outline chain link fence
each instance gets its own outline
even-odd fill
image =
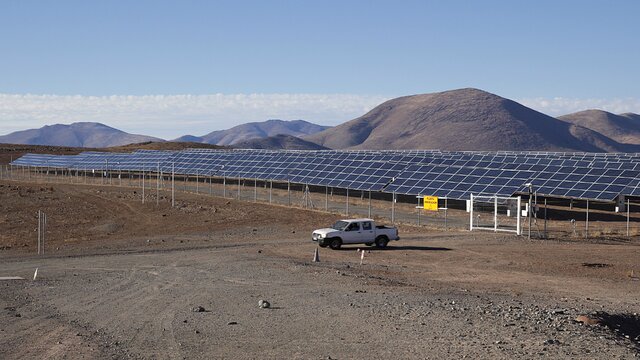
[[[38,184],[67,184],[113,186],[134,188],[142,201],[153,203],[160,201],[172,201],[172,197],[179,199],[180,193],[187,192],[251,202],[272,204],[333,213],[338,217],[370,217],[384,223],[405,224],[440,230],[469,230],[470,218],[467,201],[439,199],[438,211],[428,211],[419,206],[419,200],[415,197],[405,195],[344,189],[276,181],[163,174],[152,172],[115,171],[111,172],[20,167],[5,165],[0,167],[0,179],[26,181]],[[640,236],[640,202],[626,199],[623,206],[610,203],[597,203],[584,200],[555,199],[539,197],[533,201],[532,212],[522,214],[522,236],[544,239],[583,239],[598,238],[623,240]],[[474,209],[476,215],[490,217],[495,208],[487,206],[487,214],[477,213],[483,209]],[[529,200],[524,195],[521,202],[525,203]]]

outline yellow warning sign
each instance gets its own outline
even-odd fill
[[[434,211],[438,211],[438,197],[434,196],[424,196],[423,199],[424,209],[427,210]]]

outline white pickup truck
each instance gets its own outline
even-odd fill
[[[344,244],[364,244],[368,246],[375,245],[380,248],[385,248],[390,240],[399,240],[398,231],[396,227],[382,226],[377,226],[372,219],[362,218],[364,219],[347,219],[338,221],[330,228],[324,228],[313,231],[312,236],[312,240],[318,242],[320,247],[325,247],[329,246],[332,249],[338,249]]]

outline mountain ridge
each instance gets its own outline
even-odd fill
[[[0,143],[7,143],[33,145],[63,146],[74,147],[101,148],[126,145],[134,143],[153,142],[164,142],[165,140],[158,138],[144,135],[132,134],[123,131],[97,122],[76,122],[71,124],[62,124],[46,125],[40,128],[17,131],[6,135],[0,136]]]
[[[303,137],[303,139],[334,149],[424,149],[494,151],[581,151],[592,152],[615,151],[638,151],[639,147],[619,143],[592,130],[565,122],[529,108],[516,102],[482,90],[470,88],[435,93],[404,96],[386,101],[362,116],[321,132]]]
[[[557,117],[561,120],[576,125],[588,128],[601,134],[617,142],[624,144],[640,145],[640,115],[632,113],[616,114],[601,110],[593,109],[589,109]]]
[[[175,141],[185,141],[200,142],[219,145],[231,145],[256,138],[265,138],[277,135],[289,135],[298,137],[304,135],[309,135],[326,129],[330,127],[316,124],[303,120],[290,120],[290,121],[275,119],[271,119],[261,122],[252,122],[238,125],[228,129],[214,131],[202,136],[185,135],[174,140]]]

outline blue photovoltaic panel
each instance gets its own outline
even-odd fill
[[[529,193],[524,184],[532,183],[537,194],[558,197],[612,201],[620,195],[639,196],[640,154],[613,154],[538,152],[462,152],[433,150],[349,151],[328,150],[324,151],[264,150],[189,149],[179,151],[138,150],[132,153],[87,152],[71,156],[38,154],[27,154],[11,163],[12,165],[33,167],[64,168],[86,171],[104,170],[111,171],[148,171],[192,175],[280,181],[367,191],[379,191],[410,195],[431,195],[466,200],[471,194],[510,196],[517,193]]]

